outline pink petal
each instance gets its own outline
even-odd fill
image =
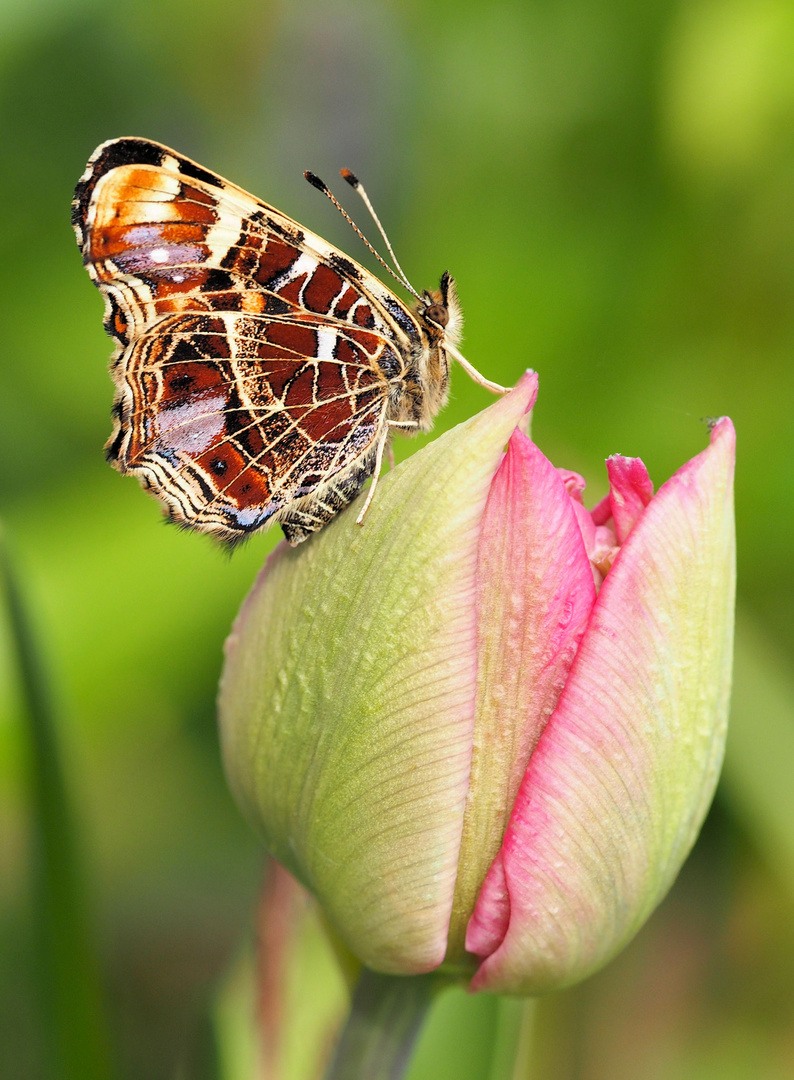
[[[586,552],[591,565],[592,573],[596,589],[600,588],[603,579],[611,566],[618,551],[616,536],[612,528],[595,522],[592,513],[586,509],[582,503],[572,497],[571,503],[580,529]]]
[[[527,767],[499,857],[487,875],[470,927],[467,947],[485,957],[472,983],[472,989],[511,993],[537,993],[579,980],[601,965],[631,938],[667,890],[695,839],[712,797],[722,757],[729,696],[735,574],[732,492],[735,435],[729,419],[715,424],[711,444],[664,485],[641,516],[602,587],[564,692]]]
[[[606,462],[610,485],[609,503],[614,521],[618,544],[623,544],[645,508],[653,498],[653,486],[644,463],[638,458],[631,458],[620,455],[612,455]]]
[[[473,755],[448,957],[454,955],[457,944],[462,954],[464,934],[484,876],[498,850],[528,761],[562,691],[595,599],[595,586],[574,510],[585,510],[568,496],[563,478],[529,438],[517,429],[510,439],[507,453],[492,483],[483,518],[478,556],[477,639],[478,671]]]
[[[581,502],[572,499],[572,508],[575,514],[588,557],[592,558],[592,553],[596,545],[596,527],[590,513]]]
[[[586,510],[583,501],[583,493],[587,485],[581,475],[566,469],[558,468],[557,470],[571,499],[574,512],[578,522],[587,555],[592,565],[592,574],[596,589],[600,588],[603,579],[610,568],[618,551],[618,543],[613,529],[605,524],[611,520],[612,514],[609,495],[591,511]]]
[[[586,483],[583,477],[579,474],[570,470],[558,467],[557,471],[561,478],[570,497],[579,504],[583,504],[583,493],[586,488]]]
[[[503,851],[499,850],[489,868],[473,913],[467,928],[465,942],[467,951],[477,956],[486,957],[498,949],[507,933],[511,911],[510,898],[505,871]]]
[[[604,526],[612,517],[612,511],[610,499],[610,495],[608,494],[594,506],[590,512],[593,521],[596,526]]]

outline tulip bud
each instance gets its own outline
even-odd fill
[[[414,974],[440,969],[471,977],[473,989],[532,994],[571,983],[595,970],[629,940],[668,889],[696,837],[714,791],[724,744],[731,665],[734,586],[732,483],[734,439],[730,420],[715,423],[710,444],[655,494],[640,459],[609,458],[610,496],[590,512],[583,506],[581,477],[554,467],[522,431],[536,394],[537,377],[528,373],[508,396],[428,446],[383,478],[363,528],[355,525],[355,512],[342,514],[302,547],[276,549],[243,607],[228,643],[219,704],[224,757],[233,792],[271,851],[319,900],[341,939],[365,964],[383,973]]]

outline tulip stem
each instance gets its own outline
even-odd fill
[[[400,1080],[408,1066],[413,1048],[438,982],[435,975],[395,976],[379,974],[364,968],[354,992],[350,1012],[324,1080]]]

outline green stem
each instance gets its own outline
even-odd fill
[[[0,588],[4,587],[12,639],[16,648],[28,743],[33,852],[33,905],[43,1003],[46,1016],[45,1038],[48,1056],[48,1074],[59,1080],[107,1080],[113,1074],[97,958],[93,943],[72,815],[57,744],[55,719],[44,668],[1,531],[0,532]]]
[[[491,1066],[490,1080],[525,1080],[534,1075],[532,1066],[533,1033],[536,1002],[532,999],[500,998],[499,1003],[497,1035]]]
[[[376,973],[364,968],[356,987],[348,1018],[326,1075],[326,1080],[400,1080],[408,1066],[412,1051],[438,982],[435,975],[413,976],[390,976]]]

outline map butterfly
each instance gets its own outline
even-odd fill
[[[110,366],[115,385],[114,430],[106,446],[107,459],[122,473],[131,473],[161,501],[172,521],[231,543],[278,521],[289,543],[296,546],[356,498],[367,478],[374,477],[365,511],[394,428],[426,432],[447,398],[451,355],[480,383],[497,392],[502,389],[479,375],[457,351],[462,319],[453,279],[445,272],[438,290],[419,294],[402,278],[417,300],[410,309],[366,269],[274,208],[163,145],[141,138],[122,138],[103,143],[93,154],[74,194],[72,220],[87,270],[106,300],[105,328],[117,344]],[[330,194],[320,180],[308,173],[306,178]]]

